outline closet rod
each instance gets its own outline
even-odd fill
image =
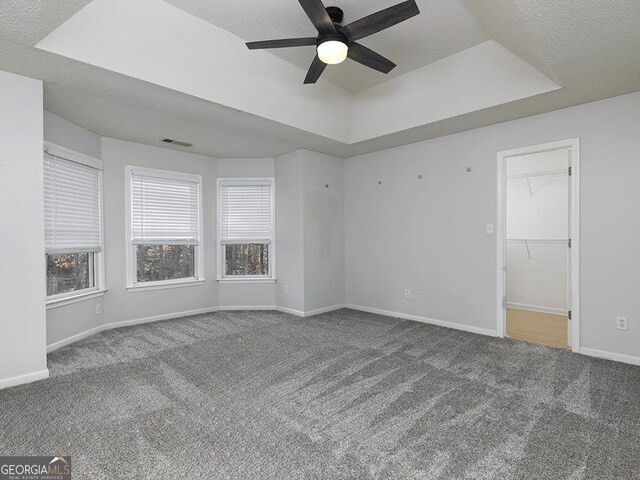
[[[527,255],[529,260],[531,260],[531,252],[529,248],[529,243],[565,243],[570,246],[569,243],[569,239],[507,239],[507,242],[513,242],[524,243],[526,249]]]
[[[569,239],[541,239],[519,238],[508,238],[507,241],[510,242],[530,242],[549,243],[562,242],[566,243]]]
[[[538,177],[547,176],[564,175],[568,175],[568,169],[561,169],[563,170],[542,171],[538,172],[518,174],[508,175],[507,178],[508,180],[526,178]]]

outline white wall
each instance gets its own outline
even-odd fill
[[[0,388],[48,377],[46,354],[45,283],[43,195],[43,101],[42,82],[28,78],[0,71],[0,221],[2,228],[0,239],[0,249],[3,253],[2,267],[0,271],[0,336],[2,343],[0,350]]]
[[[553,313],[566,314],[568,307],[568,253],[569,223],[569,179],[568,175],[569,151],[565,149],[507,158],[507,223],[507,303],[511,307],[546,311]],[[535,176],[543,172],[562,172],[555,175]],[[529,242],[514,242],[513,239],[534,239]],[[536,240],[565,240],[560,242],[540,242]],[[532,174],[528,181],[522,174]]]
[[[94,298],[68,305],[61,306],[57,305],[49,306],[47,310],[47,345],[51,345],[87,331],[98,328],[102,325],[105,307],[102,298]],[[44,139],[53,143],[96,158],[101,159],[101,140],[99,136],[52,113],[44,111]],[[101,314],[96,314],[96,304],[101,304]]]
[[[310,151],[304,151],[304,210],[303,214],[304,230],[304,312],[311,312],[345,303],[344,301],[344,160]]]
[[[630,356],[640,360],[640,297],[636,291],[640,282],[640,222],[636,221],[640,195],[640,93],[627,95],[348,159],[345,166],[346,284],[348,303],[463,324],[491,331],[496,331],[496,237],[485,233],[485,223],[496,222],[497,182],[497,151],[581,136],[581,343],[584,348]],[[616,330],[616,315],[628,316],[628,331]],[[412,289],[412,299],[404,298],[404,289]]]
[[[529,242],[530,259],[524,243],[507,243],[507,307],[566,315],[568,308],[568,248],[567,243],[555,243]]]
[[[354,143],[446,119],[555,90],[561,87],[493,39],[489,40],[397,77],[358,92],[354,96],[350,141]]]
[[[106,286],[104,318],[105,324],[214,308],[218,306],[218,291],[216,279],[215,244],[215,200],[217,165],[216,160],[208,157],[111,139],[102,137],[102,157],[104,165],[104,213]],[[149,291],[127,291],[126,286],[126,216],[125,193],[126,184],[125,165],[140,166],[203,175],[203,242],[205,283],[200,285]]]

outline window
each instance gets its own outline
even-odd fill
[[[270,178],[263,178],[249,179],[218,179],[218,233],[219,237],[218,254],[218,280],[255,281],[272,281],[274,277],[275,250],[273,230],[274,223],[274,180]]]
[[[149,287],[161,287],[202,281],[201,226],[201,176],[136,167],[127,167],[130,182],[129,197],[129,214],[128,255],[129,259],[128,288]]]
[[[102,234],[101,225],[102,165],[100,161],[51,144],[46,146],[44,157],[44,197],[46,276],[47,300],[49,304],[94,292],[102,289]]]

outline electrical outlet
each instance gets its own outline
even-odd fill
[[[412,298],[411,297],[411,291],[408,289],[406,289],[405,292],[405,297],[408,299]]]
[[[283,291],[284,289],[284,294],[288,294],[289,293],[289,289],[288,285],[284,285]]]
[[[101,314],[102,308],[101,304],[99,303],[97,304],[96,305],[96,314]]]
[[[617,318],[617,329],[623,330],[627,330],[627,317],[624,317],[620,316],[618,317]]]

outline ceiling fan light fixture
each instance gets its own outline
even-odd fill
[[[328,40],[317,45],[317,51],[319,59],[326,64],[331,65],[339,64],[347,58],[348,50],[347,44],[338,40]]]
[[[318,32],[318,37],[291,38],[252,42],[246,44],[249,49],[267,49],[291,47],[316,46],[317,50],[303,83],[308,84],[316,83],[328,65],[333,65],[341,63],[348,57],[352,60],[377,71],[387,74],[397,65],[381,55],[359,43],[359,40],[398,24],[420,13],[416,0],[406,0],[394,6],[384,9],[343,26],[342,22],[344,17],[343,11],[338,7],[333,6],[325,7],[322,0],[299,0],[300,4]]]

